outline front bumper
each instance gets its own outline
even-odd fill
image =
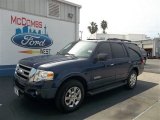
[[[27,81],[21,79],[15,76],[14,79],[14,88],[15,86],[18,90],[20,95],[25,95],[30,96],[35,98],[39,98],[48,99],[54,98],[57,90],[57,88],[52,88],[52,86],[51,81],[47,81],[47,82],[42,81],[37,83],[30,83]]]

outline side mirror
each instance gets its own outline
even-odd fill
[[[96,60],[97,61],[103,61],[107,60],[108,56],[108,54],[104,53],[99,53],[98,55],[97,53]]]

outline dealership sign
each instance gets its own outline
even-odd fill
[[[38,21],[34,21],[23,17],[21,18],[15,16],[11,16],[11,24],[16,24],[18,26],[22,26],[22,28],[17,27],[15,30],[15,34],[12,36],[11,40],[15,45],[26,48],[35,49],[39,49],[48,47],[52,45],[53,43],[52,39],[48,36],[47,32],[47,28],[45,25],[44,28],[42,22]]]
[[[52,40],[48,37],[43,35],[35,34],[29,33],[31,34],[22,34],[14,35],[11,39],[14,44],[19,46],[21,47],[35,49],[45,48],[51,46],[52,44]]]

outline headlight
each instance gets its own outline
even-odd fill
[[[19,64],[17,64],[15,70],[15,74],[19,68]]]
[[[54,73],[51,71],[37,70],[33,69],[32,71],[31,69],[30,80],[31,81],[32,81],[36,82],[44,80],[48,81],[49,80],[53,80],[54,76]]]

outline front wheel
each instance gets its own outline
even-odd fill
[[[132,89],[136,86],[137,82],[137,73],[133,70],[134,71],[130,71],[132,72],[130,73],[128,78],[127,81],[127,88]]]
[[[57,108],[61,111],[64,112],[71,112],[79,108],[82,102],[83,102],[84,96],[84,88],[81,82],[80,82],[76,80],[71,80],[63,84],[59,90],[55,99]]]

